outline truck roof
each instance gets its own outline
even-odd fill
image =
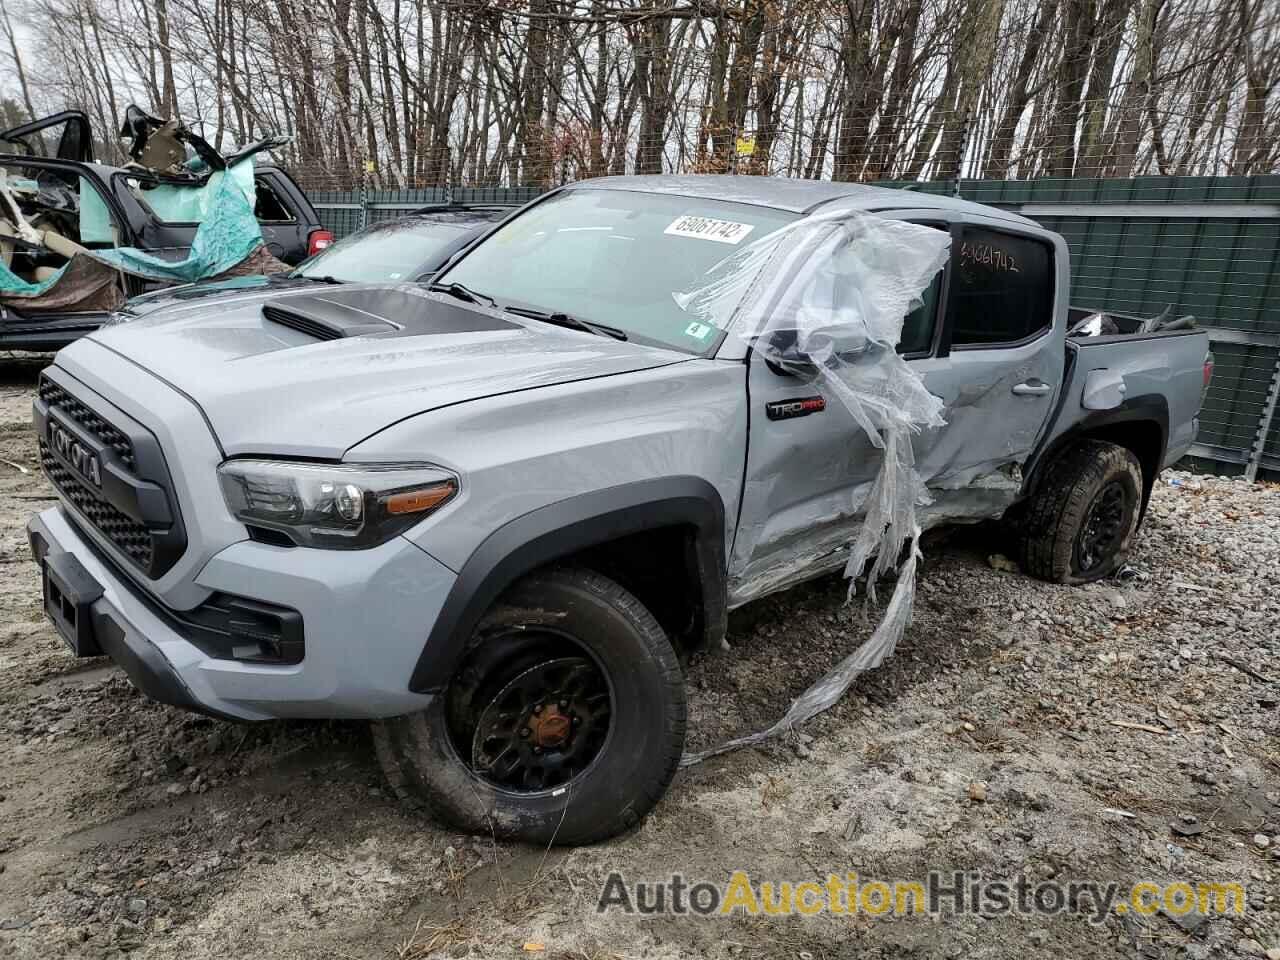
[[[694,198],[715,199],[769,207],[801,214],[812,213],[829,204],[851,209],[872,210],[897,209],[934,209],[994,215],[1030,226],[1037,226],[1034,222],[1015,213],[953,197],[865,184],[753,175],[731,175],[662,175],[620,176],[592,179],[568,185],[567,189],[588,188],[664,194]]]

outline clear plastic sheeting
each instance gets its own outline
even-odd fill
[[[943,404],[896,351],[905,318],[949,257],[950,235],[944,231],[860,212],[838,211],[802,219],[759,240],[716,265],[699,288],[674,295],[678,304],[694,318],[743,338],[774,365],[825,387],[840,402],[881,455],[879,469],[869,488],[859,487],[849,508],[864,517],[851,543],[845,569],[853,599],[857,578],[866,571],[867,600],[874,603],[877,580],[896,571],[897,581],[883,617],[871,637],[797,698],[784,717],[767,729],[682,758],[683,766],[784,733],[838,702],[858,675],[877,666],[893,652],[911,619],[922,528],[918,511],[933,502],[924,477],[917,471],[912,439],[923,430],[944,427]]]

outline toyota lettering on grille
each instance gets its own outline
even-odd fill
[[[50,418],[47,432],[48,442],[59,458],[73,470],[96,487],[101,488],[101,469],[98,456],[73,437],[66,429]]]

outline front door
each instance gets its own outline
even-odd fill
[[[1035,230],[1011,232],[975,221],[952,224],[952,258],[924,295],[924,303],[906,318],[899,351],[944,405],[945,427],[922,432],[913,441],[917,464],[935,502],[919,512],[923,525],[999,515],[1013,500],[1019,486],[1017,466],[1028,458],[1048,418],[1061,380],[1065,305],[1055,305],[1055,297],[1065,297],[1065,261],[1059,278],[1058,252],[1050,235]],[[730,606],[736,606],[826,571],[842,568],[861,518],[856,509],[880,470],[882,455],[822,381],[807,384],[770,366],[758,351],[748,357],[749,447],[741,511],[730,560]]]

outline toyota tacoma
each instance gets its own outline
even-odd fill
[[[943,405],[946,425],[914,436],[915,458],[929,484],[925,525],[1001,515],[1016,532],[1024,571],[1056,582],[1083,583],[1114,573],[1127,556],[1158,473],[1190,448],[1210,364],[1206,334],[1183,322],[1166,328],[1068,307],[1069,257],[1063,238],[1018,215],[956,199],[858,185],[756,177],[632,177],[588,181],[551,191],[481,237],[428,285],[392,282],[264,291],[202,310],[165,309],[96,332],[61,351],[40,379],[33,412],[43,466],[60,500],[28,524],[47,613],[76,656],[110,656],[148,697],[226,719],[359,718],[374,720],[376,754],[394,786],[459,827],[541,842],[588,843],[634,825],[662,796],[683,755],[686,709],[680,654],[723,639],[728,610],[842,566],[859,525],[858,498],[876,474],[881,451],[796,357],[784,364],[757,342],[689,315],[673,292],[690,289],[725,257],[803,218],[837,213],[911,223],[950,234],[950,256],[903,322],[897,351]]]

